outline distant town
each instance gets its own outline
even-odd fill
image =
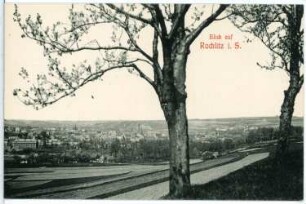
[[[5,120],[4,127],[5,166],[39,166],[43,165],[50,166],[75,165],[87,164],[96,165],[108,163],[123,163],[127,162],[131,163],[146,162],[167,161],[170,154],[168,133],[165,121],[37,121]],[[248,143],[271,140],[276,139],[278,122],[278,117],[264,117],[260,118],[239,118],[227,119],[189,120],[190,149],[190,158],[200,158],[204,152],[224,152]],[[294,117],[293,122],[295,127],[296,135],[302,135],[303,129],[303,118]]]

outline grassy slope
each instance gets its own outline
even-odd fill
[[[297,145],[292,145],[289,153],[285,156],[285,160],[280,164],[274,159],[274,155],[269,158],[242,169],[216,181],[213,181],[205,185],[201,185],[193,186],[185,199],[217,200],[296,200],[303,200],[303,153],[302,144]]]

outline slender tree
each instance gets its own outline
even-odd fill
[[[14,19],[19,25],[23,33],[22,37],[31,38],[44,48],[44,53],[48,60],[48,75],[37,75],[37,84],[31,84],[30,90],[15,89],[14,94],[27,105],[31,105],[37,109],[50,105],[67,96],[73,96],[78,89],[90,82],[100,79],[106,73],[116,69],[126,69],[142,78],[153,87],[159,99],[169,130],[171,156],[170,157],[170,195],[176,197],[182,197],[190,185],[188,126],[186,111],[186,102],[187,94],[185,88],[187,59],[190,52],[190,46],[203,30],[208,26],[226,9],[227,5],[210,5],[208,10],[204,6],[180,4],[124,4],[120,5],[108,4],[89,4],[80,10],[75,6],[71,6],[68,23],[59,22],[50,27],[45,27],[39,14],[35,17],[28,16],[24,21],[16,6]],[[62,67],[58,58],[81,51],[98,51],[102,55],[93,65],[85,61],[78,65],[73,65],[70,69]],[[107,24],[113,26],[111,44],[104,44],[96,39],[83,43],[84,37],[91,32],[91,28],[99,26],[108,28]],[[140,41],[143,37],[142,33],[146,33],[145,40],[151,43],[151,52],[141,45]],[[23,78],[28,79],[28,71],[22,67],[20,74]],[[151,77],[143,70],[148,66],[152,68],[153,73]],[[188,17],[190,23],[186,25]]]
[[[230,7],[230,19],[238,28],[244,32],[250,33],[255,36],[269,49],[271,57],[271,62],[266,65],[258,64],[260,67],[271,70],[276,69],[282,69],[289,75],[289,87],[284,92],[284,98],[281,109],[279,128],[280,132],[278,145],[280,152],[284,152],[287,148],[288,144],[288,136],[291,134],[292,118],[294,110],[295,99],[303,84],[304,79],[303,72],[301,71],[304,61],[303,56],[304,32],[302,20],[304,10],[303,5],[238,5]]]

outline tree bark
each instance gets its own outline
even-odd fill
[[[279,153],[285,153],[288,147],[288,138],[291,133],[292,122],[292,118],[294,111],[294,106],[296,97],[300,90],[303,83],[302,83],[299,76],[291,76],[290,79],[290,84],[287,90],[284,91],[284,98],[283,103],[281,107],[281,111],[279,129],[280,133],[278,143],[278,149]]]
[[[300,90],[303,84],[303,76],[300,76],[300,63],[303,62],[303,54],[301,54],[299,46],[301,39],[300,30],[303,14],[303,5],[295,5],[290,7],[291,11],[286,13],[289,22],[288,29],[289,52],[290,54],[289,72],[290,78],[288,90],[284,91],[284,98],[283,103],[281,107],[281,111],[279,129],[280,133],[278,143],[278,153],[283,155],[286,151],[289,143],[288,138],[291,132],[291,126],[292,118],[294,110],[294,106],[296,97]]]
[[[165,62],[163,72],[164,79],[159,91],[158,90],[161,106],[167,122],[170,142],[170,158],[169,193],[170,197],[179,198],[183,198],[186,194],[190,186],[189,152],[188,120],[186,113],[186,100],[187,96],[185,83],[186,79],[186,65],[188,54],[189,54],[187,46],[182,41],[175,43],[171,42],[170,44],[176,46],[164,51],[166,51],[164,61]]]
[[[180,102],[178,103],[168,103],[164,105],[164,109],[165,115],[167,115],[166,119],[168,127],[169,132],[170,144],[170,168],[169,185],[170,189],[169,194],[176,198],[184,197],[190,186],[190,180],[189,157],[189,148],[188,125],[186,113],[186,106],[185,102]]]

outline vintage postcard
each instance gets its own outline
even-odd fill
[[[200,3],[188,4],[160,3],[156,4],[70,3],[5,3],[4,45],[4,164],[4,199],[42,199],[81,200],[85,199],[108,200],[276,200],[303,201],[303,190],[304,62],[304,4],[234,4]]]

